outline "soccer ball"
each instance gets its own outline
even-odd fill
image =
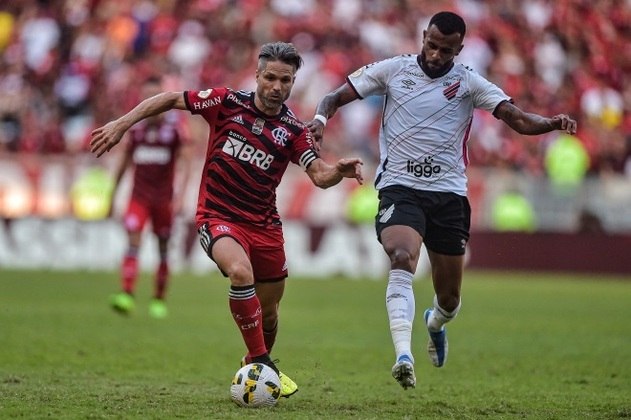
[[[237,405],[250,408],[267,407],[274,406],[279,399],[281,390],[279,377],[273,369],[266,365],[261,363],[251,363],[240,368],[235,374],[230,389],[232,399]]]

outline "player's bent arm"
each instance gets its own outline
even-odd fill
[[[315,185],[321,188],[326,189],[339,183],[344,178],[355,178],[362,185],[363,179],[361,168],[362,160],[358,158],[341,159],[334,165],[327,164],[323,159],[319,158],[312,162],[306,170],[307,174]]]
[[[136,123],[144,119],[167,111],[171,109],[187,109],[184,97],[183,92],[165,92],[143,100],[129,112],[117,119],[95,130],[91,133],[92,137],[90,144],[92,154],[96,153],[98,157],[112,149],[115,145],[119,143],[124,133]]]
[[[525,112],[518,107],[508,101],[504,101],[498,105],[494,113],[495,116],[503,121],[510,127],[518,133],[526,135],[535,135],[547,133],[554,130],[564,130],[570,134],[576,133],[576,122],[568,116],[564,114],[560,114],[551,118],[532,113]]]
[[[308,128],[312,134],[316,142],[318,150],[323,137],[323,133],[326,121],[334,115],[338,108],[351,102],[359,98],[359,97],[353,88],[347,83],[346,83],[324,96],[317,105],[316,110],[316,115],[313,120],[307,123]]]
[[[347,83],[345,83],[333,91],[324,96],[317,106],[315,114],[325,116],[327,119],[333,117],[339,107],[343,106],[359,98],[355,90]]]

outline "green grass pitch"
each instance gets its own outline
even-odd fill
[[[147,314],[151,276],[144,273],[139,282],[136,313],[126,318],[112,312],[107,305],[108,295],[118,289],[117,273],[18,271],[0,271],[0,418],[228,419],[233,418],[324,419],[444,419],[610,419],[631,417],[631,278],[621,278],[551,274],[467,272],[463,289],[463,308],[457,319],[449,325],[450,355],[445,368],[432,367],[425,352],[427,336],[421,321],[422,311],[431,301],[433,293],[428,279],[415,282],[417,313],[413,343],[416,360],[417,388],[405,391],[392,379],[390,372],[394,357],[385,312],[385,281],[361,281],[345,279],[290,279],[281,310],[281,324],[274,356],[280,359],[280,368],[298,383],[301,391],[270,409],[252,410],[239,408],[229,400],[229,384],[245,350],[228,310],[226,280],[218,276],[174,275],[169,292],[169,319],[153,320]]]

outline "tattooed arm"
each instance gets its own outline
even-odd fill
[[[518,133],[526,135],[534,135],[543,134],[555,130],[563,130],[570,134],[575,134],[577,124],[575,120],[564,114],[560,114],[553,117],[545,117],[537,114],[525,112],[508,101],[504,101],[498,105],[494,113],[495,116],[503,121],[510,127]]]
[[[335,90],[327,94],[318,104],[316,110],[316,115],[321,115],[327,119],[332,117],[336,112],[338,108],[347,104],[359,98],[356,92],[352,89],[348,83],[345,83]],[[325,123],[315,118],[306,124],[308,128],[311,132],[316,142],[317,150],[322,142]]]

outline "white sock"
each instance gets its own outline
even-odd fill
[[[403,355],[408,355],[413,362],[411,347],[412,326],[415,314],[415,300],[412,286],[413,274],[403,270],[396,269],[390,271],[388,284],[386,292],[386,307],[389,319],[391,334],[397,359]]]
[[[455,318],[459,311],[461,307],[461,301],[459,302],[457,307],[452,311],[450,313],[439,306],[437,297],[435,294],[434,299],[434,308],[428,318],[427,322],[427,326],[429,330],[433,332],[437,332],[443,329],[443,325]]]

